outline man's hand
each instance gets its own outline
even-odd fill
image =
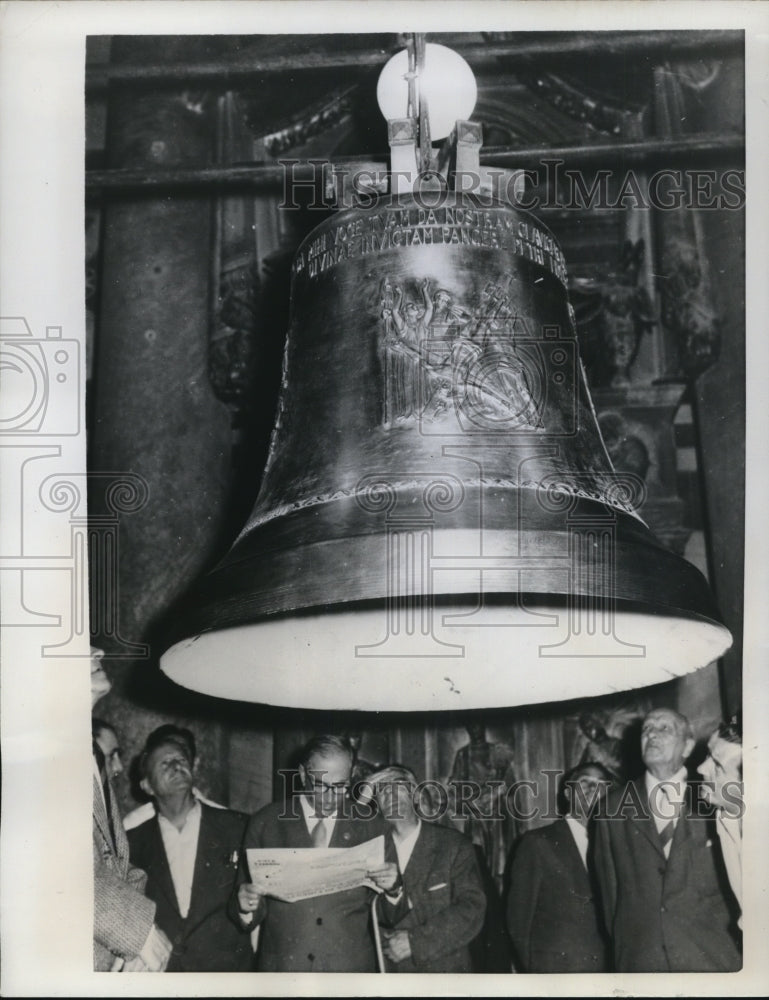
[[[244,924],[248,924],[251,918],[251,914],[257,909],[261,901],[263,894],[259,893],[256,888],[252,883],[242,883],[238,890],[238,903],[241,919]]]
[[[385,957],[396,964],[411,957],[411,950],[408,932],[404,930],[396,930],[390,933],[383,930],[382,933],[385,940],[383,947],[383,953]]]
[[[114,963],[111,971],[130,972],[145,972],[149,971],[147,967],[139,955],[127,961],[118,960]]]
[[[396,863],[391,862],[370,870],[366,874],[367,879],[371,882],[376,889],[386,892],[393,892],[400,883],[400,874]]]
[[[123,971],[135,971],[164,972],[172,953],[172,945],[166,934],[155,925],[153,925],[138,958],[138,959],[146,968],[141,970],[140,966],[132,967],[134,963],[127,963]]]

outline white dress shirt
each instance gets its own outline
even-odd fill
[[[132,810],[123,817],[123,824],[126,831],[132,829],[153,818],[157,811],[155,806],[154,799],[140,805]],[[226,810],[226,807],[205,797],[197,788],[193,787],[192,792],[193,796],[199,801],[213,808],[222,810]]]
[[[421,831],[422,822],[419,818],[416,828],[404,837],[399,839],[393,830],[393,842],[395,847],[399,870],[401,874],[405,871]],[[387,902],[394,906],[400,903],[403,895],[403,886],[401,882],[394,895],[390,892],[385,892],[384,897]],[[410,900],[408,908],[412,908]]]
[[[401,873],[405,872],[407,866],[421,831],[422,822],[419,819],[416,828],[402,839],[398,838],[397,833],[393,832],[393,840],[398,861],[399,868]]]
[[[645,784],[651,811],[658,834],[673,820],[675,829],[677,825],[680,809],[684,801],[687,784],[687,769],[683,765],[672,777],[664,779],[657,779],[649,772],[645,771]],[[672,845],[672,838],[663,848],[666,859],[669,855]]]
[[[326,846],[330,844],[331,839],[337,818],[336,814],[329,816],[321,816],[316,810],[314,805],[306,795],[299,796],[308,832],[312,836],[314,830],[317,825],[319,820],[323,820],[326,831]]]
[[[570,816],[566,816],[566,822],[574,839],[584,866],[587,868],[588,834],[586,827],[576,819]]]
[[[181,831],[162,815],[158,813],[158,822],[173,882],[180,914],[185,919],[189,912],[194,871],[202,812],[200,804],[196,801],[187,816]]]

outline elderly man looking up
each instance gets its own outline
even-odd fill
[[[246,821],[246,816],[228,810],[212,808],[198,801],[193,794],[194,740],[188,730],[165,724],[149,734],[139,762],[142,788],[155,802],[157,814],[128,832],[131,861],[147,871],[147,895],[157,903],[156,921],[172,941],[173,951],[167,971],[190,972],[250,971],[253,956],[248,936],[230,922],[228,905],[236,877],[238,856]]]
[[[648,712],[641,729],[641,755],[646,768],[644,775],[607,796],[606,809],[596,816],[596,865],[606,926],[612,938],[616,972],[696,972],[735,971],[741,967],[740,953],[730,931],[730,913],[721,887],[719,848],[710,834],[709,821],[697,808],[693,789],[687,783],[686,761],[696,744],[688,721],[683,715],[666,707]]]

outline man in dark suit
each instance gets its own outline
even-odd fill
[[[610,971],[608,939],[603,928],[592,871],[589,867],[588,821],[591,813],[611,782],[609,774],[601,765],[590,763],[577,766],[564,777],[562,793],[567,815],[555,822],[524,834],[515,848],[510,873],[510,885],[507,908],[507,923],[514,948],[516,971],[527,973],[569,973]]]
[[[249,880],[245,863],[242,867],[241,882],[233,902],[233,917],[246,931],[260,925],[257,965],[260,972],[376,972],[376,958],[370,920],[371,889],[364,886],[289,903],[262,895]],[[288,801],[268,804],[250,819],[243,842],[243,862],[249,848],[351,847],[385,833],[383,821],[370,808],[350,800],[352,755],[349,743],[335,736],[318,736],[305,746],[298,769],[301,790]],[[367,874],[382,891],[394,888],[398,878],[397,865],[388,863]]]
[[[467,973],[473,971],[468,945],[482,931],[486,900],[472,842],[458,831],[422,821],[413,799],[417,783],[414,773],[403,766],[390,766],[374,773],[366,779],[390,828],[386,857],[397,860],[403,883],[400,891],[385,893],[377,903],[387,972]]]
[[[615,971],[623,972],[732,972],[742,967],[739,951],[729,928],[731,917],[723,891],[723,871],[716,833],[688,784],[685,763],[695,745],[688,719],[674,710],[663,708],[651,711],[644,720],[641,733],[641,755],[647,770],[643,777],[610,794],[595,819],[596,864],[606,925],[613,942]]]
[[[144,895],[147,873],[130,864],[128,844],[112,786],[112,776],[120,772],[117,736],[107,724],[94,721],[92,725],[93,775],[93,822],[94,922],[93,931],[94,971],[164,971],[168,962],[172,945],[155,923],[156,905]],[[102,666],[103,651],[91,649],[91,681],[92,707],[111,690],[111,683]],[[96,739],[97,734],[102,737],[102,746]]]
[[[707,743],[708,755],[697,770],[704,780],[701,785],[702,796],[715,810],[715,823],[728,880],[732,891],[735,910],[740,911],[737,919],[738,927],[742,930],[742,818],[744,811],[742,774],[742,731],[741,712],[727,722],[721,723],[711,735]]]
[[[166,725],[150,734],[139,761],[142,789],[154,799],[157,811],[155,816],[128,832],[132,862],[147,871],[146,893],[157,905],[156,921],[172,941],[173,950],[167,971],[190,972],[250,971],[254,954],[248,936],[229,920],[227,909],[236,876],[239,852],[246,821],[246,816],[227,810],[214,809],[198,801],[192,793],[194,760],[189,746],[194,746],[189,731]]]

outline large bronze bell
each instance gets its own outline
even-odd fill
[[[579,358],[562,251],[548,230],[531,215],[501,201],[481,204],[475,196],[444,192],[441,197],[388,196],[369,208],[351,207],[319,225],[300,246],[293,263],[292,312],[283,365],[282,392],[261,489],[249,521],[226,558],[198,587],[162,661],[162,669],[179,684],[212,695],[278,705],[361,710],[465,709],[558,700],[644,686],[696,669],[719,657],[731,644],[701,573],[658,543],[634,511],[643,494],[643,482],[614,473],[599,431]]]

